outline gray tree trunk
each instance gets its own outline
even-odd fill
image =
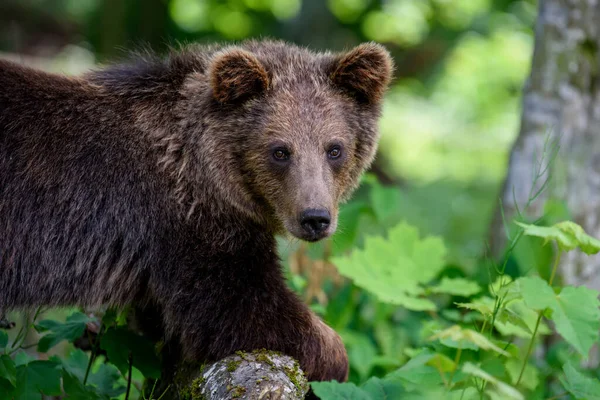
[[[550,166],[551,180],[547,190],[531,204],[530,212],[535,216],[540,216],[544,202],[548,198],[560,199],[566,203],[574,221],[582,226],[591,236],[600,237],[600,55],[600,0],[540,0],[531,73],[524,89],[523,109],[520,133],[511,152],[509,168],[502,195],[506,220],[510,221],[515,214],[514,199],[521,208],[538,188],[534,187],[532,192],[532,177],[538,167],[535,161],[542,157],[548,135],[560,145],[558,156]],[[563,257],[561,268],[562,279],[566,284],[579,285],[600,289],[600,256],[590,257],[577,252],[570,252]],[[497,255],[506,244],[501,215],[497,211],[490,234],[493,253]],[[545,176],[536,182],[539,188]]]

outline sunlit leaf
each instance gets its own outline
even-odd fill
[[[565,221],[556,224],[550,227],[544,227],[516,222],[519,226],[523,228],[526,235],[544,238],[545,242],[551,241],[555,241],[561,250],[568,251],[579,248],[587,254],[597,254],[600,250],[600,241],[586,234],[582,227],[571,221]]]
[[[547,283],[538,277],[525,277],[518,280],[524,300],[528,307],[537,310],[551,309],[552,313],[550,317],[555,323],[557,332],[582,355],[586,358],[592,345],[597,341],[600,328],[600,304],[597,291],[583,287],[564,287],[557,296]]]
[[[495,386],[498,391],[503,397],[505,399],[523,400],[525,399],[519,391],[513,387],[501,381],[470,362],[466,362],[463,366],[462,371],[467,374],[480,378],[489,383]]]
[[[403,223],[389,230],[388,238],[378,237],[367,237],[363,250],[355,250],[350,256],[333,258],[333,261],[337,266],[341,274],[353,280],[356,285],[365,289],[377,296],[380,300],[415,310],[435,310],[435,304],[427,299],[420,298],[424,291],[421,285],[430,281],[440,272],[444,265],[446,250],[441,239],[432,237],[420,239],[417,229]]]
[[[457,325],[453,326],[437,333],[430,338],[430,340],[437,340],[450,339],[455,342],[459,343],[459,347],[462,344],[471,344],[479,348],[486,350],[490,350],[506,356],[510,355],[505,351],[498,347],[484,336],[477,332],[470,329],[463,328]]]
[[[433,293],[438,293],[451,294],[449,295],[468,297],[478,293],[481,289],[479,285],[474,281],[463,278],[450,278],[444,277],[438,285],[428,287],[428,290]]]
[[[539,374],[537,369],[532,365],[528,364],[525,369],[524,373],[519,385],[529,390],[534,390],[538,386],[539,382]],[[516,385],[522,368],[522,360],[518,359],[510,359],[506,361],[504,365],[507,372],[513,385]]]

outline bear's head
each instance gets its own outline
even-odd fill
[[[286,231],[303,240],[316,241],[335,233],[337,225],[338,206],[356,189],[361,174],[374,159],[378,138],[378,119],[380,115],[382,98],[393,74],[393,64],[389,53],[379,44],[367,43],[341,54],[317,53],[281,42],[253,41],[238,46],[221,49],[211,55],[206,73],[210,98],[204,124],[208,139],[203,142],[205,154],[213,154],[208,158],[217,160],[210,169],[220,172],[217,184],[227,200],[257,220],[265,222],[279,233]]]

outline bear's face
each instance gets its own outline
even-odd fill
[[[213,97],[224,107],[230,110],[231,130],[243,131],[237,139],[237,162],[246,192],[251,193],[253,201],[261,205],[263,214],[269,215],[270,223],[280,232],[285,231],[302,240],[316,241],[329,236],[336,231],[339,204],[346,199],[356,187],[361,173],[371,162],[375,154],[378,136],[377,124],[382,96],[389,83],[392,72],[392,62],[386,50],[377,44],[364,44],[342,55],[317,54],[279,43],[263,42],[244,48],[229,49],[216,56],[210,71]]]

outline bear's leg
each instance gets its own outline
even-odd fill
[[[164,274],[154,295],[163,303],[163,315],[167,337],[179,337],[182,347],[183,357],[190,361],[202,362],[219,360],[240,350],[245,351],[264,349],[279,351],[297,359],[309,380],[347,380],[348,361],[346,352],[340,337],[313,313],[287,288],[277,261],[251,263],[245,258],[236,262],[230,259],[226,265],[185,270],[179,267],[177,273]]]

